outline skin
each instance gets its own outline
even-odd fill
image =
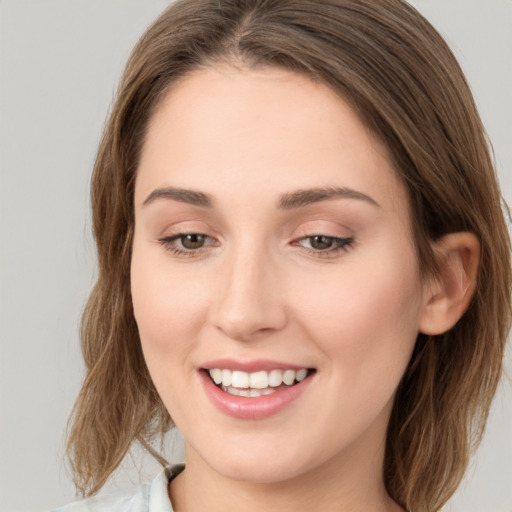
[[[418,332],[429,313],[432,293],[421,279],[411,232],[407,193],[390,162],[386,148],[373,137],[346,103],[322,84],[281,69],[238,69],[220,65],[194,71],[171,89],[151,120],[135,183],[135,229],[131,272],[133,304],[147,365],[159,394],[186,441],[186,470],[170,484],[170,496],[176,511],[287,510],[380,511],[403,510],[386,494],[382,473],[386,431],[394,395],[410,358]],[[206,361],[227,357],[238,360],[273,359],[317,370],[303,395],[277,414],[261,420],[241,420],[223,414],[212,405],[202,388],[197,372]],[[282,195],[317,187],[345,187],[367,197],[336,197],[288,209],[278,207]],[[158,192],[167,187],[199,191],[211,197],[211,207],[194,205]],[[318,250],[311,243],[314,235],[353,240],[338,251]],[[204,247],[186,251],[182,239],[168,240],[180,233],[206,234]]]

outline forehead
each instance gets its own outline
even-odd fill
[[[236,69],[226,64],[193,71],[173,85],[158,107],[150,122],[139,166],[136,188],[136,200],[141,201],[155,187],[169,185],[201,189],[246,190],[267,193],[270,188],[276,195],[292,189],[336,185],[376,192],[381,198],[404,194],[403,187],[390,162],[387,149],[366,127],[348,104],[328,87],[303,75],[277,68]]]

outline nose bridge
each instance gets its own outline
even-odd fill
[[[230,337],[242,340],[246,340],[259,333],[280,329],[286,322],[285,308],[279,286],[278,269],[270,250],[263,245],[247,239],[228,249],[221,276],[215,322],[218,328]]]

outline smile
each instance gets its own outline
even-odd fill
[[[243,361],[230,358],[225,358],[206,362],[203,366],[198,368],[198,375],[205,393],[211,404],[223,414],[242,420],[261,420],[272,416],[292,406],[317,379],[317,369],[276,360],[260,359],[248,361]]]
[[[259,371],[250,373],[242,371],[217,368],[213,368],[208,371],[211,378],[216,385],[225,392],[236,396],[251,397],[253,398],[271,394],[290,387],[304,380],[308,375],[309,369],[303,368],[298,370],[288,369],[287,370],[275,369],[268,371]]]

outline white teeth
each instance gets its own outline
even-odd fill
[[[260,371],[253,373],[249,374],[249,380],[250,388],[263,389],[268,387],[269,383],[268,373],[265,371]]]
[[[231,384],[233,387],[242,388],[249,388],[249,374],[245,372],[239,371],[233,371],[231,377]],[[227,370],[223,370],[223,374],[225,371]],[[223,384],[226,385],[224,382],[223,380]]]
[[[299,382],[301,382],[306,377],[308,372],[307,369],[302,369],[296,372],[296,374],[295,379]]]
[[[231,386],[229,387],[223,387],[222,390],[232,395],[248,397],[257,397],[274,393],[276,390],[271,388],[263,389],[239,389]]]
[[[227,387],[231,385],[231,379],[232,373],[230,370],[224,369],[222,371],[222,385]]]
[[[283,374],[283,383],[287,385],[291,385],[294,383],[296,372],[293,370],[285,370]]]
[[[274,369],[269,372],[265,371],[259,371],[251,373],[236,370],[234,371],[227,369],[214,368],[209,370],[209,374],[215,383],[222,386],[228,393],[235,394],[242,396],[260,396],[263,394],[269,394],[266,391],[274,392],[273,388],[277,388],[283,384],[289,386],[293,385],[296,382],[300,382],[305,379],[309,371],[305,368],[296,371],[290,369],[286,370]]]
[[[283,378],[283,374],[282,370],[276,369],[271,371],[270,370],[268,381],[269,379],[269,385],[273,387],[276,387],[282,384]]]
[[[223,379],[222,374],[223,373],[221,369],[215,368],[210,371],[210,374],[212,378],[216,384],[220,384],[221,383]]]

